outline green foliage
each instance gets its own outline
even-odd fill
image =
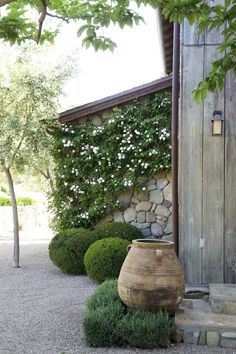
[[[166,312],[161,311],[157,313],[153,313],[139,310],[140,311],[130,311],[121,319],[117,328],[118,333],[125,343],[132,347],[147,349],[153,349],[163,347],[168,347],[170,344],[170,337],[173,332],[175,328],[174,322],[169,316]]]
[[[117,330],[117,326],[118,322],[123,316],[125,311],[124,306],[120,303],[116,302],[112,304],[105,307],[99,307],[91,311],[89,310],[85,311],[83,322],[86,343],[91,347],[105,347],[118,346],[122,344],[122,342],[118,335]]]
[[[128,310],[120,300],[117,290],[117,280],[110,280],[105,282],[88,298],[84,315],[83,325],[86,343],[91,347],[99,347],[122,346],[127,345],[140,348],[149,349],[164,347],[168,347],[170,343],[170,336],[175,328],[174,322],[166,312],[153,313],[136,310]]]
[[[202,33],[206,30],[209,31],[216,30],[222,37],[221,43],[218,48],[219,58],[212,62],[211,70],[207,75],[204,80],[199,83],[193,92],[193,96],[196,102],[198,103],[205,100],[209,92],[214,92],[216,89],[223,90],[225,77],[229,70],[233,70],[234,74],[236,74],[236,40],[235,36],[236,28],[236,22],[235,18],[236,8],[236,0],[225,0],[224,3],[218,3],[214,1],[195,0],[185,1],[160,0],[155,3],[163,6],[163,11],[162,12],[170,21],[182,23],[186,18],[190,25],[196,24],[198,28],[198,34]]]
[[[99,0],[95,2],[78,0],[76,2],[68,0],[61,1],[53,0],[49,4],[42,2],[43,6],[39,6],[38,0],[23,0],[14,2],[9,4],[6,5],[7,11],[4,16],[0,16],[0,38],[11,43],[20,43],[26,40],[33,39],[38,43],[42,43],[47,40],[52,42],[58,32],[58,27],[49,30],[46,28],[42,31],[42,24],[47,17],[52,17],[60,21],[71,22],[69,21],[77,22],[79,26],[77,33],[80,37],[82,34],[82,42],[85,47],[93,46],[95,50],[99,49],[104,50],[108,49],[113,50],[116,45],[111,39],[103,35],[104,30],[111,24],[118,24],[122,29],[125,26],[132,26],[139,23],[143,18],[130,8],[130,1],[121,1],[115,0],[111,2],[107,0]],[[195,22],[199,28],[199,32],[217,30],[223,37],[222,44],[219,45],[218,52],[223,54],[220,58],[212,63],[212,69],[204,80],[200,82],[193,94],[196,101],[198,102],[205,99],[209,91],[213,91],[217,88],[221,90],[224,86],[224,80],[227,72],[232,69],[236,74],[236,40],[235,36],[236,26],[235,16],[236,8],[236,0],[227,0],[219,4],[214,1],[196,0],[190,0],[186,1],[180,0],[134,0],[137,5],[149,5],[156,9],[161,6],[162,10],[162,14],[172,22],[177,22],[181,23],[185,18],[192,26]],[[38,16],[38,23],[32,20],[27,14],[27,6],[31,6],[31,11],[35,11]]]
[[[17,205],[22,206],[27,206],[34,205],[38,202],[32,198],[28,197],[19,197],[15,199],[17,200]]]
[[[84,255],[89,247],[94,241],[91,233],[87,230],[81,228],[77,229],[71,229],[65,230],[55,235],[51,241],[49,245],[49,256],[53,263],[63,271],[63,272],[71,274],[85,274],[84,261]]]
[[[115,44],[111,39],[104,36],[101,30],[106,28],[112,24],[117,24],[122,28],[125,26],[131,26],[138,23],[142,18],[134,11],[128,7],[129,2],[123,2],[116,0],[111,2],[106,0],[90,1],[85,1],[79,0],[75,1],[67,0],[61,1],[53,0],[49,2],[39,2],[36,0],[23,0],[10,3],[13,0],[9,0],[9,4],[6,6],[7,10],[4,16],[0,16],[0,38],[13,44],[15,43],[19,44],[27,40],[33,40],[38,43],[42,43],[46,40],[52,42],[58,33],[60,22],[75,22],[79,24],[77,34],[79,36],[83,35],[83,44],[87,47],[91,45],[97,50],[114,49]],[[44,23],[46,17],[50,26],[48,30]],[[51,17],[59,21],[49,22]],[[32,10],[27,13],[29,6]],[[31,19],[36,17],[36,21]]]
[[[129,188],[144,188],[147,178],[158,171],[169,171],[171,164],[170,150],[171,146],[170,127],[171,123],[170,114],[170,107],[171,97],[170,92],[163,92],[152,96],[144,101],[137,101],[123,108],[115,109],[109,118],[104,122],[104,126],[98,128],[89,122],[78,128],[66,125],[55,130],[54,141],[52,153],[55,161],[55,189],[52,195],[52,206],[55,216],[55,226],[58,230],[73,227],[93,227],[101,217],[109,214],[118,209],[122,209],[123,205],[118,199],[119,194]]]
[[[118,294],[117,289],[117,279],[110,279],[112,280],[107,280],[105,281],[95,290],[93,294],[89,296],[86,303],[87,309],[92,311],[99,307],[105,307],[109,305],[111,305],[115,303],[120,303],[121,301]]]
[[[132,242],[133,239],[143,238],[141,231],[139,230],[135,227],[127,223],[116,222],[112,222],[100,226],[98,227],[94,230],[92,232],[97,240],[106,238],[111,237],[118,237],[127,240],[131,242]]]
[[[39,169],[46,170],[49,166],[48,149],[50,145],[50,136],[48,133],[51,127],[57,125],[55,121],[59,107],[59,96],[62,92],[62,88],[65,81],[71,74],[73,70],[69,67],[64,67],[63,62],[50,64],[45,67],[44,63],[45,49],[41,48],[33,48],[29,49],[25,47],[18,51],[14,58],[8,55],[6,57],[2,56],[3,62],[0,71],[0,117],[1,121],[0,132],[0,169],[4,171],[8,169],[19,171],[23,171],[25,167],[31,168],[37,165],[38,161],[44,161],[44,169],[41,164]]]
[[[101,347],[122,345],[120,338],[117,331],[117,327],[119,320],[123,318],[126,313],[126,309],[119,297],[117,290],[117,280],[106,280],[102,285],[97,288],[93,294],[88,297],[86,304],[86,310],[84,314],[83,324],[85,335],[85,339],[87,344],[91,347]]]
[[[16,201],[18,206],[27,206],[34,205],[36,204],[36,200],[32,199],[34,198],[26,197],[19,197],[15,199],[17,200]],[[12,205],[11,200],[10,198],[0,197],[0,206],[10,206]]]
[[[93,280],[98,283],[101,283],[108,279],[118,278],[121,267],[127,255],[127,246],[129,245],[129,241],[124,240],[117,237],[115,238],[110,237],[102,240],[98,240],[90,246],[85,254],[84,259],[84,263],[87,275]]]
[[[11,206],[11,199],[10,198],[0,197],[0,206]]]

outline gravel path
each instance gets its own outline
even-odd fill
[[[192,353],[206,354],[221,353],[236,353],[236,350],[217,348],[211,348],[204,346],[178,345],[166,350],[156,350],[152,351],[128,349],[92,349],[85,346],[81,321],[82,314],[87,296],[93,292],[96,287],[86,276],[70,276],[62,274],[57,268],[53,266],[48,258],[47,248],[51,235],[47,230],[38,230],[38,232],[21,234],[21,268],[15,269],[11,267],[12,247],[11,235],[0,236],[0,354],[90,354],[111,354],[156,353],[160,354],[169,353],[187,354]]]

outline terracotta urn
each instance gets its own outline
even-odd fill
[[[132,245],[128,246],[129,250],[128,254],[122,266],[118,280],[118,292],[121,299],[129,308],[146,310],[155,312],[163,309],[172,315],[175,311],[177,306],[182,300],[184,292],[184,276],[182,268],[174,250],[174,243],[169,241],[156,240],[152,239],[138,239],[132,241]]]

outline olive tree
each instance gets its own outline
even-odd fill
[[[37,167],[39,161],[42,161],[42,155],[47,162],[48,150],[50,143],[50,137],[47,133],[51,126],[57,123],[53,122],[57,116],[59,106],[58,101],[58,97],[62,92],[62,88],[65,81],[73,72],[72,66],[69,59],[64,63],[52,66],[47,69],[43,63],[32,62],[28,51],[23,50],[15,60],[6,61],[5,65],[0,68],[0,168],[5,174],[8,184],[12,204],[14,231],[14,252],[13,263],[14,267],[19,267],[19,231],[17,207],[12,171],[21,171],[27,168]]]

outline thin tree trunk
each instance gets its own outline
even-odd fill
[[[14,234],[14,248],[13,261],[13,265],[16,269],[20,267],[19,262],[20,255],[19,238],[19,229],[18,214],[16,198],[15,194],[14,185],[12,177],[10,170],[10,168],[4,168],[4,171],[6,175],[8,183],[11,199],[13,216]]]

